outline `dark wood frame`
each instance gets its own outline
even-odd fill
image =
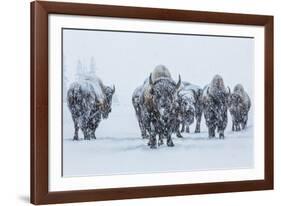
[[[109,200],[134,198],[157,197],[198,194],[230,192],[273,189],[274,180],[273,177],[273,113],[273,52],[273,16],[209,12],[162,9],[97,5],[87,4],[48,2],[35,1],[31,3],[31,203],[36,204],[61,203],[87,201]],[[209,183],[174,185],[138,187],[107,189],[101,189],[53,192],[48,191],[48,14],[62,14],[113,17],[140,19],[147,19],[177,21],[184,21],[228,24],[251,25],[264,26],[265,30],[265,49],[264,53],[265,59],[265,78],[264,82],[265,94],[265,132],[264,136],[265,140],[265,163],[265,180],[259,180]]]

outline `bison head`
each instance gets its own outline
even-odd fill
[[[221,103],[226,104],[228,99],[229,99],[230,94],[231,96],[231,91],[229,87],[227,87],[227,91],[224,87],[220,89],[219,88],[209,87],[207,89],[207,95],[211,97],[216,100],[216,101]]]
[[[242,97],[238,94],[235,93],[231,94],[229,98],[230,99],[229,102],[230,100],[230,105],[236,107],[237,107],[242,104],[243,100],[242,102]]]
[[[176,83],[170,78],[160,78],[153,82],[152,78],[151,74],[149,78],[150,92],[152,96],[153,105],[156,110],[156,112],[160,115],[161,119],[165,121],[165,122],[168,121],[170,115],[173,109],[173,106],[175,99],[176,94],[181,84],[181,78],[179,75],[179,79],[177,83]]]
[[[186,96],[179,92],[177,96],[177,101],[176,101],[178,106],[176,107],[178,107],[177,111],[178,115],[177,114],[178,118],[179,121],[183,121],[190,125],[191,124],[194,122],[195,110],[194,106],[195,96],[194,99],[190,99],[190,97],[186,97]],[[196,92],[193,90],[190,91],[194,94]]]
[[[105,95],[105,99],[101,105],[101,107],[102,117],[106,119],[111,111],[112,101],[113,94],[115,93],[115,87],[114,84],[112,88],[107,86],[108,87],[105,87],[104,91]]]
[[[245,91],[244,90],[243,86],[241,84],[237,84],[234,88],[233,92],[235,93],[244,94]]]
[[[183,121],[189,124],[189,125],[193,123],[194,121],[194,117],[195,111],[194,106],[189,103],[190,102],[184,101],[181,103],[180,114],[181,121]]]

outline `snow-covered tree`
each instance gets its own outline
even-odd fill
[[[63,76],[63,92],[62,96],[63,98],[63,102],[67,101],[66,100],[67,93],[69,80],[67,76],[67,69],[66,58],[67,57],[63,56],[63,70],[62,68]]]
[[[76,77],[78,80],[83,78],[85,74],[86,71],[85,68],[82,63],[80,59],[79,59],[77,63],[76,72]]]
[[[117,93],[113,95],[112,99],[112,103],[115,105],[120,105],[120,103]]]
[[[87,73],[91,76],[95,76],[96,74],[96,70],[97,70],[95,62],[93,55],[90,60],[89,72]]]

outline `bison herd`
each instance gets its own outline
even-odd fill
[[[164,65],[158,65],[144,82],[134,90],[132,97],[132,102],[136,115],[141,133],[142,139],[148,139],[148,144],[152,149],[163,144],[165,138],[167,146],[174,146],[171,134],[175,133],[177,137],[181,138],[183,132],[189,132],[189,126],[196,120],[195,133],[200,133],[200,127],[202,114],[203,113],[208,131],[209,138],[214,138],[217,131],[219,139],[224,139],[224,132],[228,122],[227,112],[229,109],[232,119],[232,131],[239,131],[246,128],[251,102],[248,95],[241,84],[237,84],[232,93],[229,87],[226,87],[221,76],[215,75],[209,84],[203,88],[181,80],[180,74],[177,81],[173,80],[169,71]],[[111,87],[105,86],[99,78],[96,77],[73,83],[70,87],[67,94],[67,101],[70,112],[71,112],[75,130],[74,135],[74,140],[78,140],[78,130],[81,129],[84,135],[84,139],[88,139],[95,138],[95,132],[102,118],[107,118],[111,111],[112,97],[115,91],[115,86]]]

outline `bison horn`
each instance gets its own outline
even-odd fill
[[[150,73],[149,80],[149,84],[152,85],[154,84],[152,78],[152,73]]]
[[[112,89],[112,93],[115,93],[115,85],[113,85]]]
[[[192,92],[194,97],[197,97],[196,91],[193,89],[191,89]]]
[[[179,89],[181,85],[181,76],[179,74],[179,79],[176,86],[176,89]]]
[[[228,85],[227,89],[228,87],[228,95],[232,94],[231,93],[230,87]]]
[[[207,95],[209,95],[209,86],[207,89]]]

